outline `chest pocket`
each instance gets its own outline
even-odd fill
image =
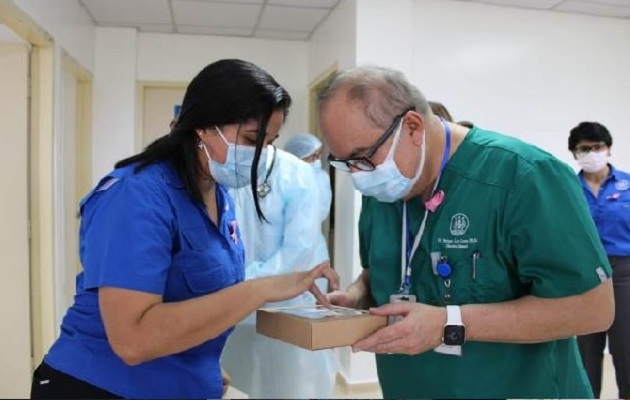
[[[206,227],[183,228],[183,240],[181,252],[181,268],[183,277],[192,293],[199,294],[206,294],[215,292],[236,283],[236,278],[233,273],[232,262],[229,250],[225,248],[218,238],[211,236]]]
[[[606,202],[607,200],[607,205],[612,209],[610,210],[624,211],[626,212],[630,210],[630,191],[625,191],[621,192],[618,192],[619,196],[618,198],[613,197],[615,194],[607,197]],[[621,215],[618,217],[626,217],[625,215]]]
[[[514,275],[516,270],[506,262],[498,259],[493,252],[471,246],[469,249],[451,250],[442,250],[441,254],[446,256],[452,270],[450,291],[451,295],[451,304],[487,303],[504,301],[513,299],[518,291],[515,285],[518,280]]]

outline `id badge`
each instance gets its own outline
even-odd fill
[[[404,294],[397,293],[399,294],[394,294],[390,295],[390,303],[406,302],[410,302],[415,303],[416,301],[416,295]],[[403,319],[403,316],[399,315],[389,315],[388,318],[388,326]]]

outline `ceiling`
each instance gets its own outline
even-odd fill
[[[98,26],[135,27],[144,32],[159,32],[204,35],[235,36],[293,40],[308,40],[313,32],[341,0],[79,0]]]
[[[144,32],[157,32],[208,35],[251,37],[290,40],[308,40],[315,29],[322,23],[341,0],[77,0],[83,5],[97,26],[124,27],[134,27]],[[463,1],[521,8],[546,10],[621,18],[630,18],[630,0],[458,0]],[[389,0],[391,5],[395,5],[395,0]]]
[[[532,9],[536,9],[601,16],[607,17],[630,18],[630,0],[458,0],[463,1],[489,4],[512,7]]]

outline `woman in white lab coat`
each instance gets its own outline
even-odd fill
[[[268,146],[267,173],[259,182],[258,194],[260,207],[266,221],[258,218],[251,190],[237,189],[231,191],[235,205],[246,254],[246,280],[294,271],[307,270],[329,258],[321,230],[322,208],[316,175],[310,165],[282,150]],[[336,357],[332,350],[308,351],[283,342],[255,334],[255,316],[253,314],[237,326],[226,346],[222,358],[222,365],[232,378],[232,386],[246,393],[252,398],[331,398],[337,369]],[[316,301],[312,295],[301,295],[290,300],[266,305],[275,306],[313,305]]]
[[[330,178],[327,172],[323,169],[321,160],[323,148],[322,142],[314,135],[307,133],[300,133],[292,136],[287,142],[284,147],[285,150],[311,165],[315,174],[316,181],[319,200],[319,210],[320,224],[324,222],[328,217],[330,212],[332,198],[332,194]],[[329,258],[328,248],[325,236],[321,233],[317,239],[316,254]]]

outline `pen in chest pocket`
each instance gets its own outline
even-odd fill
[[[481,258],[481,253],[479,250],[475,250],[472,254],[471,256],[472,260],[472,277],[473,281],[476,281],[476,273],[478,260]]]

